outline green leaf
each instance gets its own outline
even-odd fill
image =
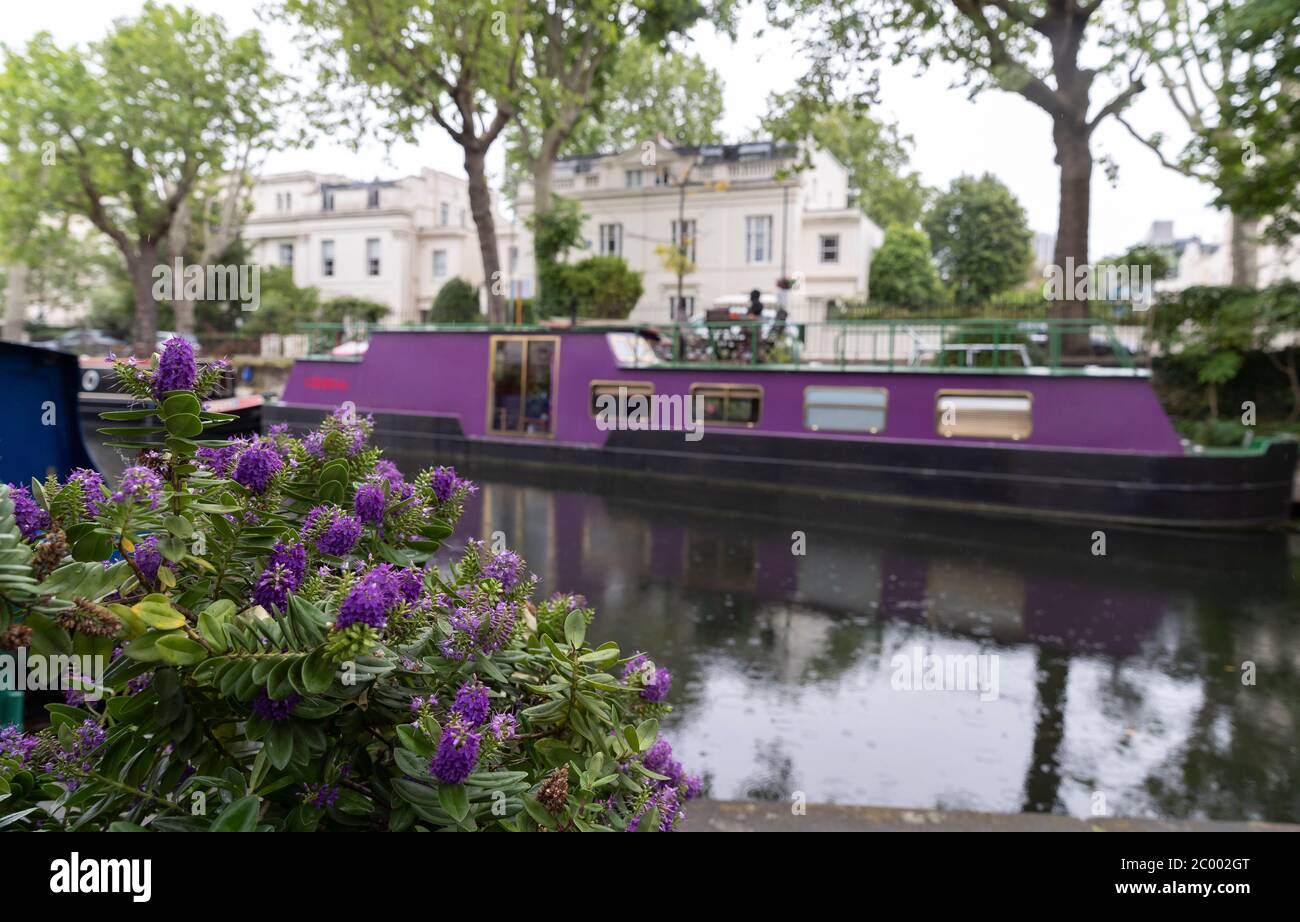
[[[637,832],[658,832],[660,824],[660,815],[658,806],[654,806],[642,816],[638,822]]]
[[[555,819],[545,807],[540,804],[535,798],[530,795],[525,795],[522,800],[525,809],[532,818],[539,825],[545,828],[553,828],[556,823]]]
[[[203,430],[203,424],[197,414],[183,413],[166,418],[166,429],[170,435],[181,438],[192,438],[201,434]]]
[[[303,666],[303,679],[307,692],[311,694],[321,694],[328,690],[334,680],[335,672],[334,663],[322,651],[316,651],[309,656]]]
[[[564,632],[566,640],[572,648],[580,648],[584,641],[587,622],[582,609],[576,609],[567,616],[564,625]]]
[[[164,525],[167,529],[172,534],[180,538],[187,539],[191,538],[194,532],[193,525],[189,520],[179,515],[169,515],[164,518]]]
[[[260,806],[260,798],[250,795],[237,799],[223,810],[216,818],[211,827],[211,832],[251,832],[256,828]]]
[[[208,653],[200,644],[180,634],[171,633],[161,636],[156,643],[156,649],[164,662],[174,665],[181,666],[192,665],[201,661],[207,657]]]
[[[178,629],[186,624],[184,616],[174,610],[165,602],[150,601],[157,596],[151,596],[133,606],[133,611],[147,624],[151,627],[162,631]]]
[[[272,723],[266,738],[266,750],[270,761],[278,769],[283,769],[287,766],[293,755],[293,735],[291,726],[286,720]]]
[[[162,653],[157,648],[158,641],[166,635],[151,631],[129,643],[124,651],[125,655],[141,662],[157,662],[162,660]]]
[[[206,641],[218,652],[226,652],[229,648],[229,641],[225,629],[224,622],[209,609],[200,613],[198,621],[199,631]]]
[[[189,414],[197,417],[202,411],[200,403],[196,396],[190,392],[180,392],[168,397],[162,402],[162,414],[164,418],[170,418],[179,415]]]
[[[441,784],[438,788],[438,798],[443,809],[459,823],[468,815],[469,809],[468,792],[463,784]]]
[[[644,721],[637,726],[636,731],[637,740],[639,744],[637,748],[638,752],[643,752],[650,748],[656,739],[658,734],[658,721],[652,718]]]
[[[75,542],[72,548],[72,556],[74,560],[84,562],[103,561],[112,556],[114,549],[114,541],[112,535],[99,531],[94,531]]]

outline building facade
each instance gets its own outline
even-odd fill
[[[808,169],[798,170],[799,150],[765,141],[745,144],[671,147],[651,140],[621,153],[564,158],[554,164],[554,194],[576,199],[585,215],[583,230],[585,251],[569,255],[572,260],[592,255],[618,255],[643,276],[644,294],[630,316],[637,321],[663,321],[678,317],[703,317],[709,307],[746,298],[751,290],[759,289],[767,300],[784,300],[796,320],[820,319],[830,301],[866,297],[871,258],[884,233],[849,199],[848,170],[828,153],[814,152]],[[679,304],[677,272],[665,265],[663,249],[675,247],[681,233],[695,268],[683,277]],[[518,212],[522,217],[533,213],[533,190],[525,183],[519,191]],[[793,280],[795,286],[787,291],[777,284],[779,279]]]
[[[485,304],[486,283],[476,229],[470,211],[467,180],[427,167],[417,175],[391,181],[355,181],[339,175],[298,172],[260,177],[252,192],[252,207],[242,233],[257,264],[292,267],[295,285],[317,287],[326,299],[347,294],[389,304],[391,322],[426,321],[434,298],[447,281],[457,276],[478,287]],[[502,279],[497,280],[504,295],[530,296],[532,289],[532,243],[520,225],[497,211],[495,217]]]

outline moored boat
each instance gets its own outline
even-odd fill
[[[1150,385],[1149,374],[1103,325],[1088,322],[928,321],[788,325],[770,320],[747,323],[669,325],[479,326],[376,329],[362,355],[313,357],[296,361],[280,402],[266,405],[262,420],[306,429],[339,404],[375,416],[377,443],[392,450],[425,452],[445,463],[541,465],[615,476],[670,477],[826,494],[847,493],[900,502],[1078,519],[1203,528],[1278,526],[1290,515],[1297,444],[1263,439],[1239,450],[1202,452],[1184,446]],[[1064,346],[1092,342],[1095,355],[1073,362]]]

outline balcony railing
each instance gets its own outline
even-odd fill
[[[1143,327],[1117,326],[1098,319],[904,319],[795,323],[773,319],[643,324],[621,322],[582,324],[573,331],[579,334],[620,333],[616,357],[625,368],[746,365],[767,370],[841,370],[994,372],[1014,374],[1076,374],[1147,375]],[[510,332],[563,333],[571,329],[565,325],[382,325],[309,323],[298,327],[312,356],[359,357],[371,332],[382,330],[442,332]]]

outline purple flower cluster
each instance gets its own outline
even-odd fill
[[[361,485],[357,490],[354,500],[354,512],[362,523],[375,526],[382,524],[386,503],[386,497],[382,486],[378,483],[371,482]]]
[[[406,601],[413,604],[418,601],[424,589],[424,576],[423,572],[413,567],[409,567],[398,571],[396,575],[398,590],[401,597]]]
[[[31,540],[51,525],[49,515],[33,498],[27,487],[9,483],[10,496],[14,503],[14,517],[24,539]]]
[[[239,454],[244,448],[246,443],[242,440],[231,440],[224,445],[217,447],[206,446],[198,448],[196,452],[196,457],[199,463],[216,475],[222,477],[228,477],[233,464]]]
[[[318,506],[312,509],[303,524],[304,533],[319,528],[316,547],[319,552],[328,556],[342,557],[349,553],[355,546],[362,533],[362,523],[353,516],[345,514],[335,507]],[[321,522],[326,523],[322,529]]]
[[[483,577],[498,580],[504,592],[511,592],[518,584],[523,561],[520,556],[509,550],[504,550],[495,554],[491,558],[483,567]]]
[[[429,770],[431,774],[443,783],[456,784],[463,782],[473,771],[478,755],[482,735],[477,733],[458,718],[453,717],[443,729],[437,750],[431,761]]]
[[[304,791],[303,802],[317,809],[325,809],[334,805],[339,795],[339,786],[335,785],[319,784],[314,785],[304,784]]]
[[[274,608],[285,610],[288,604],[288,593],[299,588],[305,576],[307,557],[305,546],[301,543],[286,545],[282,542],[276,544],[254,589],[253,598],[257,604],[268,610]]]
[[[273,444],[259,439],[251,444],[240,454],[231,478],[256,494],[264,493],[270,485],[271,479],[283,468],[283,460]]]
[[[515,737],[517,729],[517,721],[515,715],[503,711],[492,715],[488,725],[489,731],[499,743]]]
[[[24,733],[16,726],[8,725],[0,728],[0,757],[17,761],[20,765],[25,766],[33,751],[37,746],[39,741],[37,735]]]
[[[103,497],[104,480],[99,473],[91,469],[77,468],[68,477],[68,484],[76,483],[82,491],[86,515],[90,517],[97,516]]]
[[[456,497],[462,490],[468,493],[472,493],[477,489],[473,483],[458,476],[454,467],[446,466],[440,466],[433,471],[431,485],[435,498],[441,503],[446,503]]]
[[[451,710],[453,715],[460,717],[471,726],[478,727],[488,718],[490,711],[490,703],[488,689],[475,679],[460,686],[455,697]]]
[[[653,808],[659,808],[659,832],[671,832],[680,815],[682,815],[680,795],[675,787],[660,785],[631,820],[626,828],[626,832],[636,832],[642,819]]]
[[[437,605],[448,610],[448,621],[453,633],[439,644],[444,657],[455,661],[462,662],[477,654],[491,655],[508,642],[517,620],[517,602],[488,598],[475,587],[464,604],[459,604],[446,596],[439,596]]]
[[[104,742],[107,736],[106,732],[94,719],[88,718],[73,733],[73,739],[70,748],[61,746],[51,759],[42,766],[43,771],[54,776],[58,780],[64,782],[69,790],[75,790],[80,784],[79,776],[90,772],[94,766],[94,754]]]
[[[624,666],[622,676],[625,683],[631,683],[633,679],[639,678],[644,685],[640,696],[644,701],[661,702],[667,697],[672,680],[670,671],[664,666],[650,671],[652,664],[645,653],[639,653]]]
[[[391,490],[396,490],[405,484],[404,477],[398,468],[393,462],[386,459],[380,459],[375,463],[374,472],[379,479],[387,481]]]
[[[150,468],[142,466],[131,466],[124,471],[120,480],[118,490],[112,494],[112,500],[117,503],[130,502],[148,502],[151,509],[156,509],[161,499],[163,485],[160,477]]]
[[[159,569],[163,563],[163,558],[157,547],[157,536],[149,535],[135,544],[134,562],[144,577],[151,582],[156,582]]]
[[[164,342],[163,349],[157,369],[154,373],[152,384],[155,398],[161,401],[166,392],[178,390],[193,390],[197,374],[195,359],[192,347],[188,341],[179,337],[173,337]]]
[[[355,623],[362,623],[381,630],[386,626],[388,613],[398,602],[400,598],[398,579],[391,565],[381,564],[368,571],[348,592],[335,623],[336,628],[341,629]]]
[[[673,751],[669,742],[661,737],[643,754],[642,763],[647,770],[666,777],[666,781],[653,781],[651,795],[629,823],[627,831],[636,831],[643,816],[653,807],[659,808],[660,831],[671,831],[683,814],[681,809],[683,800],[688,801],[697,796],[701,786],[699,777],[686,776],[680,763],[673,758]]]
[[[300,695],[293,693],[283,699],[272,699],[266,689],[260,689],[252,704],[252,710],[255,715],[269,722],[276,722],[285,720],[289,718],[294,708],[301,699]]]

